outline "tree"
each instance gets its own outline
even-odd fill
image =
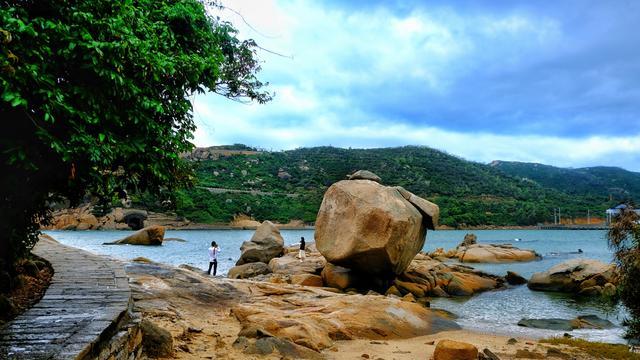
[[[620,276],[619,283],[619,295],[622,302],[629,311],[631,318],[626,320],[627,328],[627,337],[636,340],[640,340],[640,287],[638,287],[638,279],[640,279],[640,218],[631,207],[627,207],[617,216],[607,235],[610,247],[615,251],[615,257]]]
[[[17,256],[24,255],[36,241],[39,224],[49,218],[49,203],[63,196],[75,203],[88,193],[96,194],[103,203],[109,203],[115,195],[129,189],[140,191],[172,188],[190,183],[193,177],[190,168],[178,155],[192,149],[191,139],[194,128],[190,96],[208,90],[235,100],[253,100],[263,104],[272,98],[256,75],[260,69],[256,54],[257,45],[252,40],[240,41],[233,25],[208,15],[205,5],[196,0],[77,0],[73,1],[0,0],[0,118],[4,122],[0,135],[0,254],[4,268],[8,268]]]

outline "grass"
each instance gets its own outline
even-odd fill
[[[627,345],[619,344],[611,344],[599,342],[592,342],[581,339],[571,338],[555,338],[544,339],[539,342],[555,345],[565,345],[570,346],[587,354],[595,358],[601,358],[617,360],[640,360],[640,354],[629,352]]]

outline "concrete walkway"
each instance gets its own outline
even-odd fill
[[[125,316],[129,308],[131,295],[127,277],[121,263],[74,248],[65,246],[47,236],[43,236],[31,252],[46,259],[52,264],[54,271],[52,282],[40,302],[26,312],[5,325],[0,331],[0,359],[80,359],[91,358],[101,341],[110,337],[117,328],[118,322]]]

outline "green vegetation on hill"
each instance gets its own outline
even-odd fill
[[[574,193],[558,187],[552,188],[538,182],[509,175],[496,167],[468,161],[427,147],[407,146],[405,147],[373,149],[346,149],[330,147],[304,148],[280,152],[261,152],[254,155],[223,156],[216,160],[194,161],[198,182],[196,187],[168,195],[173,201],[178,214],[196,222],[213,223],[231,221],[235,215],[246,214],[258,220],[272,220],[285,222],[291,219],[300,219],[309,223],[313,222],[325,191],[330,185],[356,170],[366,169],[378,174],[385,185],[399,185],[416,194],[437,203],[441,209],[441,224],[450,226],[509,225],[532,225],[544,222],[553,222],[553,207],[561,207],[565,218],[587,217],[587,209],[597,216],[604,216],[604,210],[613,204],[608,195],[596,192]],[[137,205],[161,210],[158,199],[147,195],[137,198]],[[225,192],[219,188],[255,192]]]
[[[572,169],[556,167],[534,163],[495,161],[491,165],[508,175],[520,178],[524,178],[534,181],[542,186],[555,189],[567,193],[581,196],[587,194],[610,197],[614,201],[624,201],[640,198],[640,173],[628,171],[617,167],[595,167]]]

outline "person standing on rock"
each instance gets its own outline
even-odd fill
[[[207,272],[208,275],[211,275],[211,271],[213,266],[213,276],[215,276],[217,272],[217,258],[218,254],[220,251],[220,249],[215,241],[212,241],[211,246],[208,250],[210,260],[209,264],[209,268]]]
[[[301,237],[298,257],[302,263],[306,256],[305,252],[305,248],[306,246],[304,237]]]

